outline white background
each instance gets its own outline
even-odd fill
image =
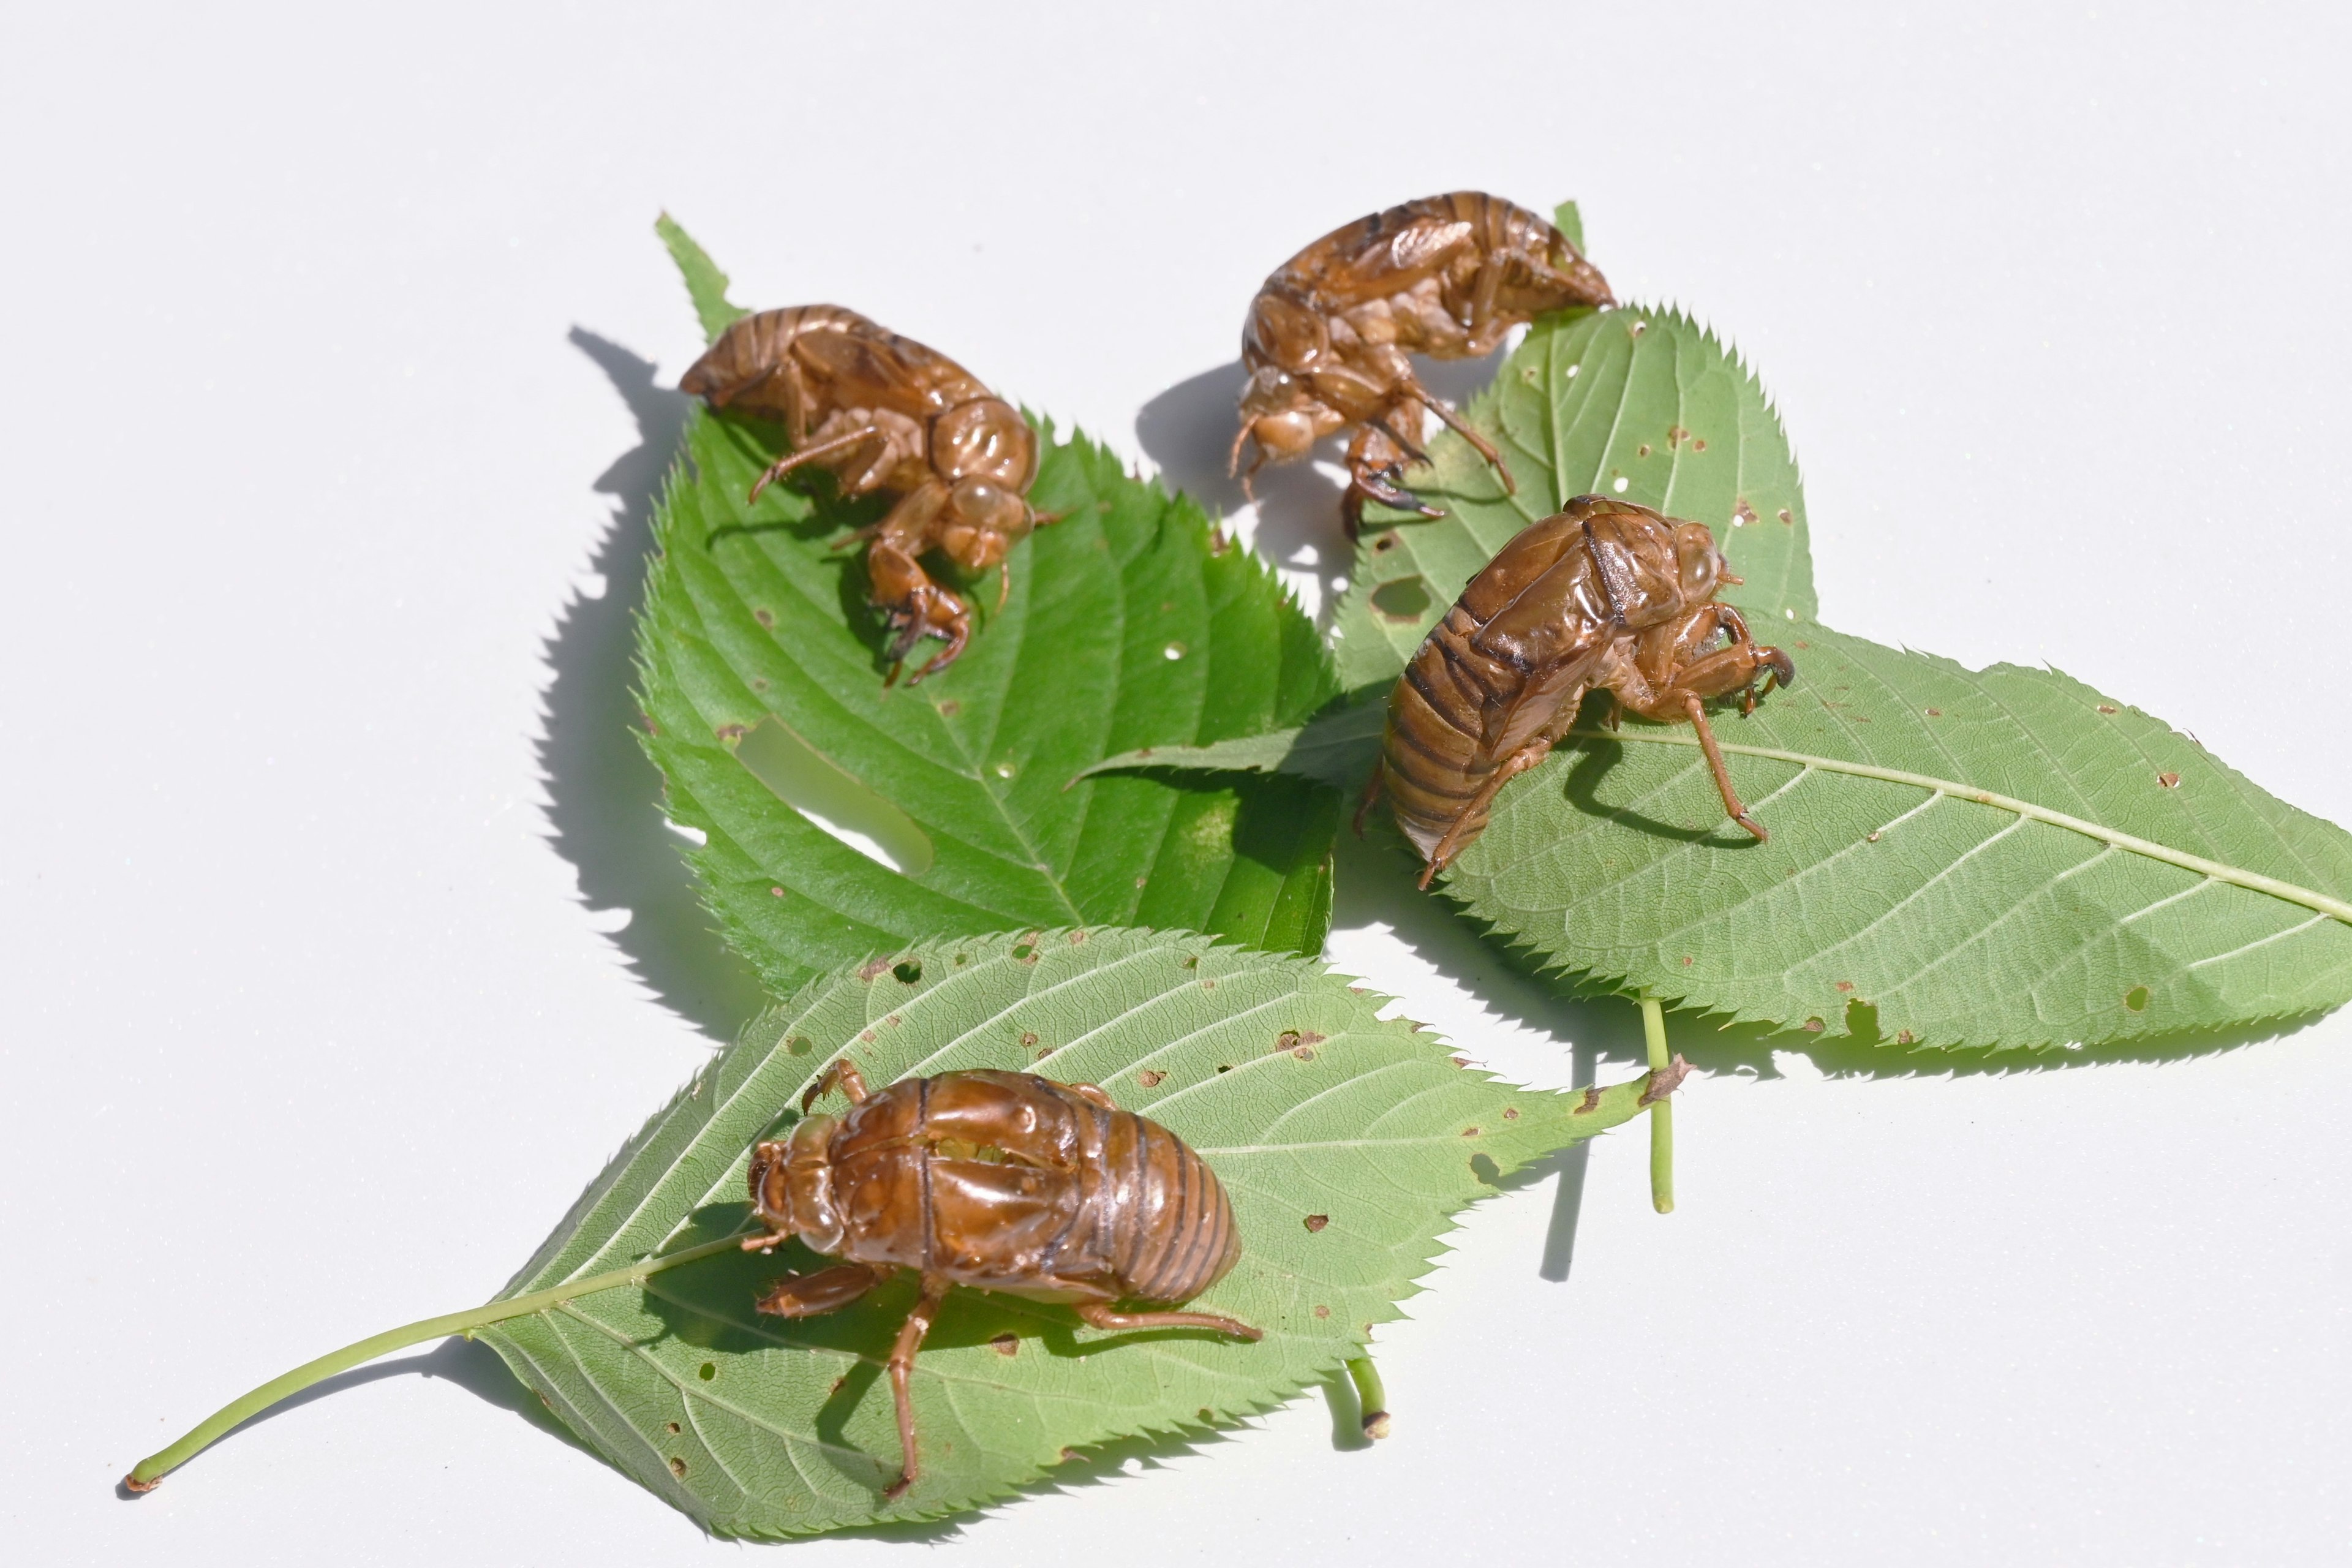
[[[692,906],[626,723],[625,614],[697,327],[650,222],[667,205],[760,305],[835,299],[950,353],[1002,388],[1232,506],[1210,473],[1243,307],[1265,272],[1326,228],[1404,197],[1472,184],[1542,209],[1572,195],[1620,296],[1684,301],[1759,365],[1805,460],[1825,618],[1974,662],[2045,659],[2170,720],[2292,803],[2352,822],[2345,724],[2347,26],[2341,7],[1717,5],[1272,8],[554,7],[10,7],[0,27],[0,1257],[2,1540],[27,1563],[646,1563],[767,1551],[797,1562],[1378,1562],[2314,1563],[2351,1547],[2352,1017],[2186,1059],[1876,1077],[1734,1044],[1681,1101],[1681,1213],[1650,1214],[1638,1131],[1472,1214],[1410,1321],[1381,1335],[1396,1436],[1351,1452],[1315,1394],[1222,1442],[923,1533],[767,1549],[730,1546],[518,1415],[493,1357],[458,1345],[405,1354],[234,1436],[136,1503],[112,1491],[127,1466],[240,1389],[374,1329],[483,1300],[530,1250],[589,1175],[752,1005]],[[1351,850],[1332,952],[1503,1071],[1548,1085],[1629,1058],[1630,1011],[1569,1007],[1518,982],[1381,860]],[[1265,531],[1314,589],[1334,542],[1311,472],[1277,488]]]

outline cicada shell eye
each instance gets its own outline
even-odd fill
[[[1314,416],[1303,407],[1261,416],[1253,425],[1253,437],[1273,459],[1278,461],[1294,459],[1304,456],[1314,445],[1318,434]]]
[[[1726,564],[1710,531],[1699,523],[1683,523],[1675,529],[1675,541],[1680,583],[1685,603],[1696,604],[1712,600],[1725,575]]]
[[[787,1143],[777,1142],[761,1142],[754,1147],[749,1172],[749,1194],[755,1215],[772,1230],[790,1228],[791,1217],[787,1182]]]
[[[968,477],[958,480],[951,489],[947,524],[941,537],[942,547],[959,563],[973,570],[985,570],[1003,559],[1012,542],[1028,530],[1033,517],[1028,504],[1017,491],[984,478]]]

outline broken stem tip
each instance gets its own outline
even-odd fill
[[[1361,1430],[1367,1438],[1377,1440],[1390,1436],[1391,1417],[1387,1409],[1384,1386],[1371,1358],[1366,1355],[1348,1359],[1346,1369],[1357,1393],[1361,1412]]]

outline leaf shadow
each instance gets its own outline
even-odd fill
[[[656,365],[585,328],[573,326],[568,340],[610,380],[637,425],[639,441],[599,475],[591,487],[614,503],[590,563],[602,592],[576,587],[543,649],[552,678],[547,689],[538,759],[546,785],[550,844],[576,871],[582,904],[590,911],[619,914],[620,923],[604,931],[630,971],[663,1005],[716,1041],[726,1042],[766,1001],[751,969],[723,946],[700,902],[678,839],[664,830],[660,775],[636,743],[637,708],[633,692],[635,607],[643,595],[654,510],[677,448],[691,401],[656,381]]]

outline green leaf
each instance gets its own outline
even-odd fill
[[[1265,1409],[1332,1374],[1415,1288],[1452,1214],[1526,1161],[1633,1117],[1649,1080],[1577,1094],[1530,1094],[1452,1063],[1445,1047],[1318,964],[1170,934],[1095,930],[1009,934],[925,946],[819,981],[753,1024],[616,1157],[500,1299],[552,1291],[528,1312],[478,1331],[564,1422],[618,1468],[723,1535],[782,1536],[966,1510],[1045,1476],[1072,1450],[1137,1434],[1185,1434]],[[789,1123],[803,1089],[845,1052],[875,1087],[908,1073],[995,1067],[1101,1084],[1122,1106],[1157,1119],[1203,1154],[1231,1193],[1244,1249],[1239,1265],[1200,1302],[1265,1330],[1256,1345],[1184,1330],[1106,1335],[1079,1326],[1068,1310],[965,1289],[954,1292],[917,1362],[912,1387],[924,1469],[913,1491],[895,1504],[880,1498],[899,1466],[891,1398],[880,1373],[916,1281],[904,1278],[841,1313],[798,1321],[759,1317],[751,1304],[764,1284],[816,1260],[796,1245],[770,1258],[733,1253],[614,1279],[647,1254],[677,1252],[749,1229],[744,1187],[750,1144]],[[604,1288],[565,1298],[562,1286],[603,1274]]]
[[[1388,708],[1382,692],[1374,700],[1335,703],[1305,725],[1193,747],[1142,748],[1103,760],[1081,771],[1078,777],[1134,769],[1162,769],[1174,771],[1278,773],[1318,781],[1349,793],[1361,789],[1381,750]]]
[[[733,321],[751,312],[729,301],[725,295],[730,280],[697,242],[665,212],[657,217],[656,229],[682,274],[707,339],[713,341]]]
[[[1500,794],[1491,824],[1440,885],[1497,935],[1549,967],[1742,1019],[1901,1044],[2029,1047],[2101,1042],[2255,1023],[2328,1009],[2352,998],[2352,835],[2279,802],[2166,724],[2057,672],[2001,665],[1973,673],[1952,662],[1803,625],[1784,628],[1801,685],[1714,722],[1738,790],[1772,836],[1762,845],[1727,823],[1690,728],[1627,723],[1618,735],[1588,731]]]
[[[1066,785],[1086,763],[1143,745],[1202,743],[1300,721],[1333,695],[1328,659],[1308,624],[1261,563],[1217,540],[1198,507],[1124,475],[1115,457],[1083,438],[1045,446],[1035,503],[1068,514],[1013,552],[1006,607],[993,614],[993,576],[971,591],[980,627],[959,663],[919,687],[890,686],[857,552],[835,545],[877,509],[772,488],[753,508],[743,498],[775,450],[770,428],[699,413],[688,421],[686,458],[656,516],[657,544],[640,622],[641,698],[675,820],[708,837],[690,857],[725,935],[781,994],[817,973],[918,938],[1043,925],[1103,922],[1202,930],[1265,947],[1318,952],[1328,921],[1336,794],[1293,778],[1195,780],[1128,774]],[[827,832],[804,811],[866,833],[893,862],[883,865]]]
[[[1578,204],[1571,200],[1558,204],[1553,212],[1553,223],[1580,254],[1585,247],[1582,221]]]
[[[1335,617],[1339,674],[1348,689],[1394,681],[1424,637],[1471,579],[1513,535],[1580,493],[1613,494],[1711,527],[1743,584],[1724,596],[1761,620],[1811,619],[1816,613],[1804,505],[1796,464],[1777,416],[1757,380],[1713,334],[1674,310],[1631,306],[1604,313],[1569,313],[1538,321],[1465,416],[1502,449],[1518,489],[1507,497],[1493,471],[1460,437],[1446,430],[1431,441],[1432,468],[1408,475],[1408,484],[1450,514],[1429,521],[1373,509],[1354,565],[1352,588]]]

